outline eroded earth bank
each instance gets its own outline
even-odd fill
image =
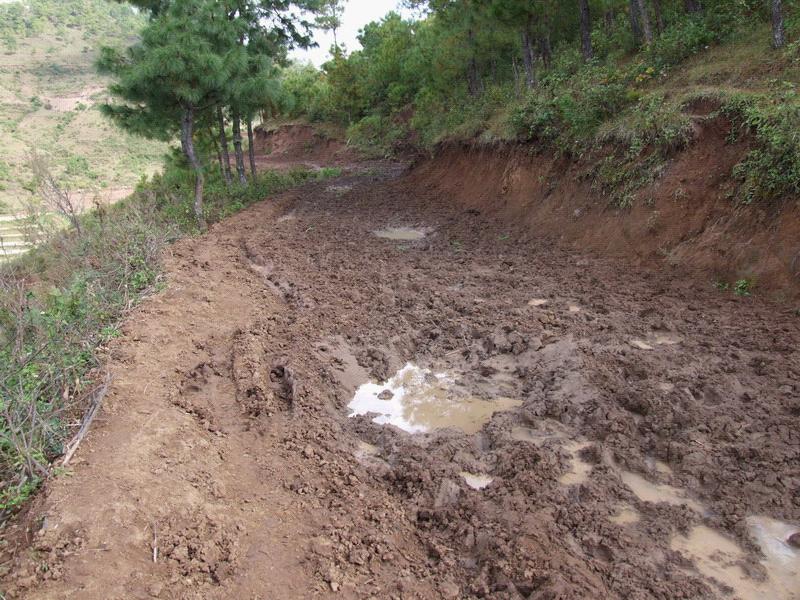
[[[793,307],[760,297],[737,297],[678,271],[633,266],[558,248],[413,184],[408,175],[388,170],[317,183],[266,201],[214,227],[207,235],[175,244],[166,260],[168,288],[137,309],[107,353],[113,383],[103,411],[68,476],[57,477],[17,531],[31,545],[18,547],[5,582],[9,598],[511,598],[553,599],[798,598],[800,499],[800,370],[798,316]]]

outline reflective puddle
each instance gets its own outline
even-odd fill
[[[704,525],[694,527],[685,535],[676,535],[670,541],[670,548],[692,561],[697,572],[717,582],[724,597],[742,600],[800,600],[800,548],[788,541],[794,536],[800,536],[800,527],[763,516],[752,516],[747,518],[748,529],[764,556],[760,562],[767,576],[763,581],[749,576],[742,567],[750,556],[736,541],[722,533]],[[544,420],[538,427],[514,427],[511,431],[512,439],[531,443],[540,446],[552,439],[561,440],[563,449],[571,454],[571,470],[558,479],[562,485],[574,485],[586,482],[593,466],[580,458],[580,453],[591,442],[569,439],[569,432],[557,422]],[[646,502],[686,505],[702,516],[709,512],[702,503],[691,498],[686,490],[663,484],[652,483],[640,475],[619,468],[610,456],[604,455],[603,462],[617,472],[623,482],[639,500]],[[608,521],[621,526],[633,525],[641,521],[641,515],[632,505],[622,504]],[[665,476],[674,472],[669,465],[654,458],[650,458],[646,460],[650,469]],[[734,591],[726,596],[724,586]]]
[[[388,227],[383,229],[373,231],[372,233],[379,238],[401,241],[414,241],[423,239],[428,233],[423,229],[418,229],[407,227]]]
[[[800,528],[768,517],[751,516],[747,520],[751,532],[766,557],[761,563],[766,568],[768,579],[766,589],[774,593],[776,598],[796,600],[800,598],[800,548],[793,547],[788,541],[791,536],[800,532]]]
[[[495,478],[484,474],[475,474],[464,471],[464,472],[459,473],[469,487],[477,490],[481,490],[489,486]]]
[[[800,529],[766,517],[749,517],[747,521],[751,532],[756,539],[765,557],[761,562],[767,574],[765,582],[748,577],[740,565],[746,558],[746,554],[737,543],[709,527],[699,526],[692,529],[687,536],[676,536],[671,542],[671,548],[691,559],[700,573],[732,588],[736,597],[745,600],[795,600],[800,598],[800,552],[789,545],[786,541],[790,535]]]
[[[408,363],[384,384],[368,383],[358,387],[354,398],[348,406],[351,411],[350,416],[375,414],[374,423],[393,425],[409,433],[420,433],[447,427],[457,428],[467,433],[476,433],[497,412],[506,411],[521,405],[521,401],[508,398],[499,398],[488,401],[473,397],[459,395],[453,388],[455,379],[446,373],[436,373]]]

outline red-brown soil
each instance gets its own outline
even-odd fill
[[[750,148],[745,140],[729,144],[730,125],[718,118],[697,117],[695,142],[668,162],[661,177],[638,193],[630,209],[615,208],[592,188],[592,171],[596,158],[576,162],[535,152],[529,145],[494,148],[482,146],[450,146],[419,167],[414,178],[419,189],[432,189],[461,206],[475,208],[507,222],[530,238],[555,240],[566,246],[583,251],[590,250],[641,264],[674,265],[712,281],[730,282],[744,278],[753,280],[758,287],[788,298],[800,297],[800,198],[788,199],[774,206],[736,204],[731,198],[735,185],[731,176],[733,168]]]
[[[301,166],[316,168],[324,166],[348,166],[359,160],[358,154],[337,138],[326,135],[309,124],[290,124],[271,129],[260,126],[254,130],[257,166],[267,168],[289,168]]]
[[[718,290],[683,266],[709,269],[699,258],[704,240],[718,240],[706,256],[736,246],[705,227],[666,252],[678,266],[656,262],[635,225],[648,213],[638,208],[627,218],[589,206],[583,183],[540,194],[549,179],[567,177],[553,159],[454,150],[406,175],[389,171],[315,183],[267,200],[213,227],[207,235],[175,243],[165,260],[168,288],[137,308],[105,355],[114,382],[102,412],[68,473],[54,478],[32,511],[7,533],[29,535],[30,545],[6,549],[5,591],[8,598],[391,598],[616,599],[733,598],[669,544],[673,537],[703,523],[740,544],[746,553],[740,564],[754,579],[765,576],[745,517],[758,514],[800,524],[800,318],[793,307],[763,296],[739,297]],[[510,397],[523,402],[470,435],[451,428],[413,436],[362,417],[348,418],[347,405],[360,382],[385,379],[410,359],[424,367],[458,373],[458,386],[479,398]],[[706,207],[657,199],[665,224],[654,240],[676,241],[681,206],[695,225],[723,208],[713,197]],[[687,491],[687,504],[644,501],[620,478],[625,470]],[[558,480],[571,469],[569,441],[587,442],[580,456],[591,468],[586,479],[571,485]],[[388,225],[426,228],[426,238],[408,242],[380,239],[371,233]],[[483,490],[471,489],[460,472],[486,473],[495,479]],[[638,513],[637,523],[613,520],[626,505]],[[742,258],[731,251],[726,268],[738,272]],[[539,444],[532,436],[545,429],[559,434]],[[625,260],[592,251],[625,251]],[[783,257],[784,248],[759,249]]]

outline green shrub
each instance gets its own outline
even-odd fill
[[[379,157],[388,157],[393,156],[399,145],[407,134],[406,128],[387,117],[373,115],[365,117],[348,128],[347,132],[348,144],[354,147],[368,156]]]
[[[800,139],[796,133],[800,128],[800,99],[793,85],[787,84],[786,90],[776,99],[768,95],[735,94],[726,99],[722,107],[723,113],[730,117],[735,128],[734,134],[749,134],[754,140],[755,146],[735,168],[734,173],[740,183],[740,198],[747,203],[758,201],[772,201],[800,194]]]

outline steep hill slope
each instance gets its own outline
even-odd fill
[[[103,44],[115,45],[128,43],[145,21],[129,7],[107,0],[31,0],[0,4],[0,136],[0,211],[15,212],[31,197],[31,174],[27,164],[27,156],[32,148],[46,155],[55,171],[72,190],[85,192],[89,199],[96,191],[103,200],[118,197],[121,189],[129,188],[144,174],[153,171],[159,163],[166,145],[126,135],[103,118],[96,105],[104,99],[105,79],[97,74],[94,67],[97,48]]]

